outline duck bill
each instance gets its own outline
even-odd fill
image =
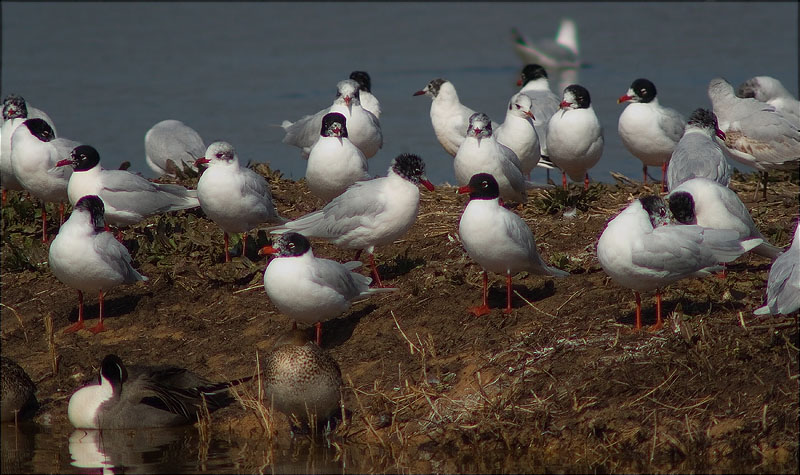
[[[458,194],[468,194],[472,192],[473,190],[469,185],[465,185],[458,188]]]
[[[258,254],[261,255],[272,255],[277,254],[278,251],[273,247],[271,246],[264,246],[259,250]]]
[[[626,94],[618,98],[617,103],[619,104],[625,102],[626,102],[632,99],[632,97]]]
[[[434,186],[430,181],[423,177],[423,178],[420,179],[420,182],[424,187],[430,191],[434,191],[435,187]]]
[[[63,159],[65,160],[60,160],[60,161],[56,163],[56,167],[60,167],[70,165],[74,164],[73,163],[72,161],[68,159]]]

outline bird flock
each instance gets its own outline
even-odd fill
[[[197,188],[155,183],[132,171],[103,169],[98,151],[89,144],[58,137],[52,119],[17,95],[4,97],[0,158],[3,198],[8,190],[23,190],[40,201],[60,204],[62,225],[49,247],[49,266],[54,276],[78,292],[78,321],[64,330],[65,334],[84,329],[83,293],[99,294],[99,322],[88,330],[96,333],[107,330],[103,322],[103,294],[116,286],[148,280],[133,267],[129,252],[110,229],[129,226],[158,214],[199,207],[223,232],[226,263],[230,261],[229,233],[246,233],[263,226],[276,237],[258,253],[273,256],[264,271],[264,289],[270,301],[294,322],[316,325],[315,342],[306,341],[293,331],[275,347],[264,372],[275,407],[300,419],[312,408],[320,421],[337,411],[342,376],[337,365],[321,348],[323,322],[346,313],[355,299],[403,289],[385,287],[375,263],[374,251],[403,237],[413,225],[419,212],[420,187],[435,190],[425,175],[425,161],[411,152],[394,157],[385,176],[371,177],[367,162],[382,148],[381,109],[366,72],[356,71],[338,83],[332,105],[283,125],[285,144],[298,148],[307,165],[306,179],[309,190],[325,203],[321,209],[290,221],[279,214],[266,178],[241,164],[234,146],[221,140],[206,146],[199,134],[177,119],[155,124],[145,135],[146,164],[161,175],[200,172]],[[685,278],[710,275],[748,251],[774,260],[767,283],[765,304],[755,314],[789,314],[800,308],[800,247],[797,228],[790,248],[784,253],[759,232],[745,205],[730,187],[730,158],[763,171],[796,168],[800,157],[800,105],[775,78],[760,76],[744,82],[737,91],[725,79],[713,78],[707,87],[712,109],[698,108],[688,118],[659,104],[655,85],[644,77],[634,80],[617,102],[626,104],[619,117],[618,132],[626,149],[642,162],[645,183],[649,166],[661,166],[663,194],[638,197],[608,222],[595,247],[600,265],[615,283],[636,293],[636,329],[642,328],[640,292],[656,290],[656,330],[662,326],[661,288]],[[512,277],[521,271],[567,279],[570,273],[547,264],[538,253],[533,231],[514,210],[526,203],[533,168],[560,169],[563,188],[568,189],[567,177],[589,188],[589,170],[601,159],[604,145],[603,128],[593,110],[589,91],[579,83],[567,86],[559,96],[550,90],[547,71],[539,64],[528,64],[520,72],[517,92],[509,100],[503,124],[461,103],[453,83],[438,77],[410,96],[429,96],[433,134],[452,159],[459,192],[469,196],[457,229],[465,251],[483,270],[482,304],[467,310],[477,316],[489,313],[487,271],[507,277],[506,313],[512,312]],[[213,383],[175,367],[126,367],[115,354],[104,357],[97,383],[76,391],[69,403],[69,421],[80,428],[124,428],[174,425],[193,421],[202,398],[212,410],[225,404],[227,389],[248,379]],[[309,239],[321,239],[355,252],[354,260],[343,263],[315,256]],[[370,278],[358,272],[364,250],[369,260]],[[63,208],[68,201],[74,209],[64,223]],[[42,242],[48,243],[44,210]]]

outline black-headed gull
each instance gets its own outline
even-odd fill
[[[725,186],[729,186],[732,168],[727,161],[718,142],[714,141],[714,135],[724,141],[726,135],[719,129],[716,116],[710,110],[698,108],[690,116],[684,130],[684,134],[676,146],[669,161],[667,171],[667,184],[670,191],[685,181],[697,177],[702,177],[711,179]]]
[[[588,172],[599,160],[603,152],[604,143],[603,134],[603,129],[592,106],[589,92],[582,86],[575,84],[565,87],[559,111],[550,118],[547,127],[547,141],[548,155],[551,161],[562,170],[562,187],[567,188],[567,175],[574,181],[584,180],[584,188],[588,189],[589,181]]]
[[[0,356],[0,375],[2,382],[0,400],[0,422],[13,422],[16,426],[19,420],[32,416],[35,412],[39,405],[35,395],[36,387],[27,372],[11,358]]]
[[[64,221],[64,205],[67,200],[67,187],[73,170],[57,168],[58,162],[69,155],[70,149],[79,143],[67,139],[55,137],[55,132],[45,120],[40,118],[25,120],[20,126],[16,128],[12,137],[10,158],[13,172],[21,186],[33,196],[42,201],[42,241],[47,242],[46,213],[44,203],[50,202],[59,203],[60,224]]]
[[[335,112],[326,114],[323,118],[320,133],[320,138],[311,149],[308,159],[305,176],[308,187],[312,194],[321,198],[327,202],[344,192],[349,186],[357,181],[369,179],[367,160],[362,151],[352,143],[348,137],[347,121],[344,115]]]
[[[549,158],[546,142],[547,125],[550,119],[559,109],[561,100],[550,88],[549,83],[548,75],[545,69],[539,64],[528,64],[522,69],[517,85],[521,87],[520,91],[531,98],[531,110],[534,116],[533,123],[539,138],[541,155]]]
[[[176,176],[177,172],[182,172],[187,169],[197,172],[195,161],[202,156],[206,150],[206,146],[200,136],[195,130],[178,120],[168,119],[159,122],[149,129],[145,136],[145,158],[148,165],[159,176],[165,175]]]
[[[516,29],[512,28],[513,49],[525,63],[538,63],[553,69],[576,68],[581,65],[578,40],[577,27],[574,21],[568,18],[562,18],[554,40],[546,38],[535,41],[531,41]]]
[[[756,76],[742,83],[737,90],[737,96],[743,98],[753,98],[759,101],[768,103],[774,107],[788,119],[795,124],[800,123],[800,103],[782,84],[779,80],[769,76]]]
[[[800,222],[798,222],[791,245],[787,250],[777,257],[770,268],[767,284],[765,305],[755,310],[753,314],[762,315],[790,314],[800,309]]]
[[[773,260],[781,253],[781,249],[769,243],[756,226],[747,208],[735,192],[729,188],[707,178],[699,177],[688,180],[671,190],[666,197],[671,212],[675,220],[683,224],[696,224],[707,228],[722,229],[732,229],[738,232],[740,239],[759,238],[764,242],[750,251]]]
[[[207,164],[208,168],[202,174],[197,185],[197,197],[204,213],[224,231],[225,262],[230,262],[229,233],[242,233],[242,256],[246,255],[246,233],[262,223],[281,223],[286,221],[276,211],[269,185],[263,176],[246,167],[241,167],[235,148],[228,142],[218,141],[209,145],[203,156],[197,158],[196,164]]]
[[[618,123],[618,132],[623,144],[629,152],[643,162],[643,183],[647,184],[647,166],[660,166],[662,170],[662,191],[666,191],[667,187],[666,179],[667,165],[677,144],[684,133],[686,119],[675,110],[660,105],[655,85],[647,79],[640,78],[633,81],[627,92],[618,99],[618,103],[630,102],[620,115]]]
[[[294,432],[294,419],[303,424],[323,424],[341,409],[341,392],[343,385],[339,366],[331,356],[314,343],[305,339],[302,332],[298,330],[292,330],[280,338],[275,344],[262,365],[264,369],[262,377],[267,404],[286,415]]]
[[[331,106],[312,115],[308,115],[294,122],[285,121],[281,124],[286,133],[283,143],[301,148],[303,157],[307,158],[312,147],[320,137],[319,133],[324,115],[330,112],[337,112],[343,114],[348,122],[349,138],[364,154],[368,158],[372,158],[383,145],[383,137],[379,119],[373,114],[362,107],[360,100],[360,87],[358,83],[350,78],[339,82],[337,86],[337,95]]]
[[[108,232],[104,231],[104,205],[99,197],[92,195],[83,197],[77,201],[69,218],[61,227],[49,249],[49,265],[53,274],[63,283],[78,290],[78,321],[66,329],[64,333],[71,333],[84,327],[84,316],[83,293],[99,293],[99,323],[89,330],[95,333],[105,330],[103,323],[104,293],[108,290],[119,285],[149,280],[132,267],[130,254],[127,249]]]
[[[763,194],[766,199],[766,187],[767,171],[775,169],[796,169],[800,156],[800,125],[793,123],[772,106],[752,98],[740,98],[735,95],[732,85],[722,78],[714,78],[709,83],[708,94],[713,106],[713,111],[718,118],[719,128],[727,135],[724,144],[725,150],[734,160],[762,171],[763,183]]]
[[[667,204],[659,196],[646,196],[635,200],[608,223],[597,243],[597,257],[604,270],[617,284],[634,290],[636,301],[636,330],[641,328],[641,303],[640,292],[656,290],[656,310],[657,320],[652,329],[658,329],[664,324],[661,315],[661,288],[686,277],[703,277],[721,269],[717,264],[731,261],[761,243],[761,239],[740,240],[739,233],[734,230],[718,230],[695,225],[672,224]]]
[[[395,288],[369,288],[372,279],[352,271],[361,266],[361,262],[353,261],[344,264],[328,259],[316,257],[307,238],[301,234],[294,232],[286,232],[276,239],[272,246],[265,246],[258,252],[263,255],[275,255],[266,268],[264,275],[264,284],[265,290],[271,301],[283,314],[297,321],[316,325],[316,343],[321,346],[321,323],[341,315],[349,309],[354,299],[368,296],[378,292],[395,291]]]
[[[486,114],[478,112],[472,115],[469,120],[469,126],[466,132],[466,138],[459,148],[454,160],[454,170],[456,179],[459,185],[463,186],[468,184],[473,175],[480,173],[488,173],[493,175],[499,184],[500,196],[505,200],[523,204],[527,201],[526,182],[522,172],[519,159],[510,148],[498,142],[493,133],[491,121]]]
[[[27,104],[23,97],[13,94],[9,94],[3,99],[2,108],[2,126],[0,130],[0,185],[2,189],[2,201],[6,202],[6,194],[8,190],[16,191],[24,189],[14,174],[10,159],[11,149],[11,138],[16,128],[29,118],[40,118],[45,120],[53,130],[55,136],[57,132],[52,121],[46,113]]]
[[[471,177],[468,184],[459,188],[458,193],[469,193],[470,199],[462,214],[459,224],[459,236],[469,256],[483,268],[483,302],[481,306],[469,309],[476,317],[490,312],[487,301],[488,285],[487,271],[505,275],[507,287],[507,305],[504,312],[511,313],[512,285],[512,276],[523,271],[549,276],[566,277],[569,273],[547,265],[539,255],[531,228],[518,215],[502,206],[499,201],[500,193],[497,180],[489,173],[479,173]]]
[[[469,123],[469,118],[476,112],[461,103],[455,88],[451,82],[442,78],[434,78],[423,89],[415,92],[413,96],[427,95],[432,99],[430,112],[431,122],[437,139],[447,153],[454,157],[465,138]],[[494,128],[500,125],[495,123]]]
[[[68,190],[69,200],[73,205],[84,195],[97,195],[103,200],[105,207],[105,220],[109,225],[124,226],[137,223],[150,216],[171,211],[193,208],[200,205],[196,190],[190,190],[179,185],[154,183],[137,174],[124,170],[106,170],[101,167],[99,154],[95,148],[89,145],[81,145],[72,150],[69,158],[59,162],[57,166],[64,167],[72,166],[74,171],[69,180]]]
[[[322,209],[276,227],[270,228],[270,232],[278,234],[293,231],[301,233],[307,237],[313,237],[325,239],[338,246],[358,250],[357,257],[365,249],[368,254],[377,286],[383,287],[374,262],[373,251],[376,246],[390,244],[404,235],[410,229],[417,217],[419,206],[419,184],[432,191],[434,187],[424,175],[425,165],[421,158],[412,154],[402,154],[393,159],[386,176],[354,183],[342,194],[335,198]]]
[[[508,147],[516,154],[521,166],[521,171],[525,177],[530,176],[530,172],[537,166],[541,157],[539,138],[533,122],[535,118],[531,110],[532,102],[529,96],[522,93],[516,93],[509,101],[504,122],[494,132],[497,142]]]
[[[68,406],[68,418],[73,426],[80,429],[135,429],[179,426],[195,422],[205,408],[212,412],[232,402],[233,398],[228,393],[229,388],[253,379],[249,377],[223,382],[211,382],[184,368],[168,365],[151,366],[139,365],[126,366],[118,356],[108,353],[101,362],[98,382],[81,387],[71,396]]]
[[[366,71],[353,71],[348,78],[357,82],[359,86],[359,94],[362,107],[366,110],[372,113],[375,117],[379,119],[381,114],[381,109],[379,101],[371,92],[371,77]]]

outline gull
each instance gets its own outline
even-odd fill
[[[308,425],[314,424],[319,425],[335,415],[341,408],[341,393],[343,385],[339,366],[333,358],[316,344],[305,339],[301,331],[293,330],[280,337],[265,358],[263,380],[267,404],[286,415],[294,432],[294,419]]]
[[[771,244],[767,240],[757,228],[748,210],[733,190],[714,181],[703,177],[699,177],[685,181],[671,191],[666,197],[671,212],[675,220],[683,224],[696,224],[707,228],[722,229],[733,229],[738,233],[740,239],[760,238],[763,242],[750,251],[773,260],[781,253],[781,249]]]
[[[529,96],[522,93],[516,93],[509,102],[504,122],[496,129],[495,134],[497,142],[510,148],[516,155],[519,160],[523,176],[530,176],[530,172],[536,167],[540,160],[541,156],[539,138],[533,122],[535,117],[531,110],[532,102]]]
[[[368,158],[372,158],[383,145],[383,137],[379,119],[373,114],[362,107],[360,100],[359,83],[351,79],[338,82],[336,98],[331,106],[312,115],[308,115],[295,122],[285,121],[281,125],[286,132],[283,143],[301,148],[303,157],[307,158],[313,145],[320,137],[319,133],[324,115],[331,112],[339,112],[348,120],[349,138],[364,154]]]
[[[800,154],[800,125],[793,123],[772,106],[752,98],[740,98],[735,95],[732,85],[722,78],[714,78],[709,83],[708,94],[719,122],[719,128],[727,135],[724,143],[725,151],[736,161],[755,168],[762,172],[763,194],[766,199],[767,174],[770,169],[796,169]]]
[[[16,191],[24,190],[14,174],[10,159],[11,149],[11,138],[16,128],[29,118],[40,118],[46,121],[53,131],[54,137],[57,132],[53,122],[47,114],[40,110],[27,104],[23,97],[13,94],[9,94],[3,99],[2,108],[2,128],[0,128],[0,185],[2,185],[2,202],[5,203],[8,190]]]
[[[354,183],[342,194],[335,198],[322,209],[299,218],[293,221],[268,229],[274,234],[281,234],[290,231],[301,233],[305,236],[325,239],[338,246],[351,249],[357,249],[356,260],[362,251],[367,250],[377,286],[383,287],[375,265],[373,253],[375,247],[390,244],[404,235],[410,229],[417,217],[419,206],[419,184],[423,185],[429,190],[433,191],[434,187],[424,175],[425,165],[422,159],[412,154],[401,154],[392,160],[387,176]]]
[[[755,310],[754,314],[761,315],[789,314],[796,311],[800,308],[800,221],[795,228],[794,236],[790,248],[777,257],[770,268],[767,284],[765,305]]]
[[[564,189],[567,189],[566,175],[570,175],[570,180],[577,181],[584,178],[584,188],[588,189],[589,180],[588,170],[598,162],[602,154],[604,144],[602,128],[592,106],[589,92],[582,86],[574,84],[565,88],[559,111],[550,118],[547,128],[548,155],[552,162],[562,170],[562,182]]]
[[[469,193],[469,201],[461,216],[459,224],[459,236],[469,256],[483,268],[483,302],[481,306],[468,309],[474,315],[479,316],[487,314],[490,310],[487,303],[488,285],[487,271],[506,275],[507,303],[504,313],[511,313],[512,285],[512,276],[523,271],[549,276],[566,277],[569,273],[545,264],[537,251],[533,234],[529,226],[516,214],[500,205],[500,193],[498,183],[492,175],[487,173],[480,173],[472,176],[468,184],[459,188],[458,193]]]
[[[13,172],[21,186],[33,196],[42,201],[42,242],[47,242],[47,218],[45,206],[47,202],[59,203],[60,223],[63,223],[64,205],[68,199],[67,188],[73,170],[57,168],[58,161],[68,156],[71,148],[75,147],[79,143],[67,139],[55,137],[55,132],[45,120],[40,118],[25,120],[20,126],[16,128],[11,139],[11,148],[10,159]]]
[[[102,199],[105,206],[105,220],[109,225],[120,226],[135,224],[152,215],[197,207],[199,203],[196,190],[189,190],[179,185],[153,183],[139,175],[125,170],[106,170],[101,167],[99,154],[95,148],[89,145],[81,145],[74,148],[67,159],[57,162],[59,167],[73,166],[74,171],[70,177],[67,189],[70,201],[74,206],[81,197],[88,195],[97,195]]]
[[[736,95],[741,98],[753,98],[759,101],[764,102],[774,107],[789,120],[796,125],[800,123],[800,103],[782,84],[779,80],[769,76],[756,76],[742,83],[737,90]]]
[[[550,89],[548,75],[545,69],[538,64],[528,64],[522,69],[517,85],[521,87],[520,92],[531,98],[531,111],[534,117],[533,123],[539,137],[540,149],[542,157],[549,157],[547,146],[547,125],[550,119],[559,109],[561,101],[557,95]]]
[[[450,81],[442,78],[434,78],[423,89],[415,92],[412,96],[428,95],[432,100],[430,112],[431,122],[437,139],[448,154],[455,157],[460,146],[466,137],[470,117],[476,112],[460,102],[455,87]],[[492,127],[498,127],[499,124],[494,123]]]
[[[58,280],[78,290],[78,321],[73,325],[65,329],[64,333],[71,333],[84,328],[84,316],[83,293],[99,293],[99,323],[89,330],[96,334],[105,330],[103,323],[104,295],[106,291],[119,285],[149,280],[132,267],[131,257],[125,246],[115,239],[111,233],[104,231],[104,204],[98,196],[90,195],[83,197],[77,201],[69,218],[61,227],[49,250],[49,267]]]
[[[145,158],[148,165],[159,176],[168,175],[173,177],[180,173],[190,170],[196,173],[197,168],[194,162],[204,154],[206,147],[202,139],[196,131],[179,120],[168,119],[159,122],[149,129],[145,136]]]
[[[677,144],[683,135],[686,122],[685,118],[674,109],[664,107],[659,104],[655,85],[647,79],[640,78],[633,81],[627,92],[618,99],[617,103],[630,102],[620,115],[618,123],[618,132],[623,144],[630,153],[643,162],[643,183],[647,184],[647,166],[662,166],[662,191],[667,191],[667,165]]]
[[[263,223],[281,223],[286,221],[276,211],[269,185],[263,176],[246,167],[240,166],[238,156],[234,147],[228,142],[218,141],[210,144],[203,156],[197,158],[196,164],[207,164],[208,168],[202,174],[197,185],[197,198],[204,213],[222,229],[224,234],[225,262],[231,262],[229,250],[229,233],[242,233],[242,256],[246,256],[246,240],[248,231]]]
[[[715,135],[724,141],[726,135],[719,129],[717,119],[713,112],[706,109],[698,108],[691,114],[684,130],[684,134],[676,146],[668,163],[667,174],[667,184],[670,191],[685,181],[697,177],[702,177],[714,180],[724,186],[729,186],[732,170],[723,153],[718,142],[713,139]]]
[[[574,21],[568,18],[562,18],[555,39],[542,39],[535,42],[531,41],[516,29],[512,27],[512,37],[514,50],[525,63],[538,63],[552,69],[577,68],[582,64],[580,58],[577,32],[577,28]]]
[[[661,197],[651,195],[636,199],[608,223],[597,242],[597,257],[603,269],[617,284],[634,290],[636,301],[636,330],[641,328],[641,303],[640,292],[656,290],[656,323],[651,329],[656,330],[664,326],[661,314],[661,288],[678,280],[689,277],[703,277],[721,269],[717,264],[731,261],[761,243],[761,239],[750,239],[740,242],[739,234],[736,230],[707,228],[697,225],[671,224],[667,205]]]
[[[359,94],[362,107],[366,110],[372,113],[375,117],[379,119],[381,114],[381,109],[379,101],[371,92],[371,77],[366,71],[352,71],[349,78],[357,82],[359,86]]]
[[[357,181],[369,179],[367,160],[363,153],[348,138],[347,120],[341,113],[328,113],[323,118],[320,134],[320,138],[311,149],[308,159],[305,177],[310,191],[327,202],[344,192],[351,185]]]
[[[491,121],[486,114],[478,112],[469,117],[469,126],[466,132],[466,138],[459,148],[454,160],[454,168],[455,176],[459,185],[467,185],[473,175],[484,172],[492,174],[498,182],[501,197],[505,200],[521,203],[527,202],[526,184],[519,159],[510,148],[498,142],[493,133]]]
[[[234,401],[227,393],[230,387],[249,381],[253,376],[231,381],[213,383],[184,368],[170,365],[148,366],[126,366],[118,356],[109,353],[103,358],[97,383],[87,385],[77,390],[70,398],[68,406],[68,417],[73,426],[80,429],[133,429],[170,427],[195,423],[205,409],[212,412]]]
[[[395,291],[395,288],[385,288],[371,289],[369,286],[373,279],[351,271],[361,266],[361,262],[353,261],[344,264],[328,259],[316,257],[307,238],[301,234],[294,232],[286,232],[276,239],[272,246],[265,246],[258,253],[262,255],[275,255],[266,268],[264,275],[264,288],[271,302],[284,314],[295,320],[316,325],[316,344],[321,345],[321,323],[341,315],[349,309],[354,299],[366,297],[379,292]]]

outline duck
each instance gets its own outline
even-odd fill
[[[33,415],[38,407],[38,402],[35,395],[36,387],[27,372],[11,358],[3,356],[0,359],[0,422],[18,421]]]

